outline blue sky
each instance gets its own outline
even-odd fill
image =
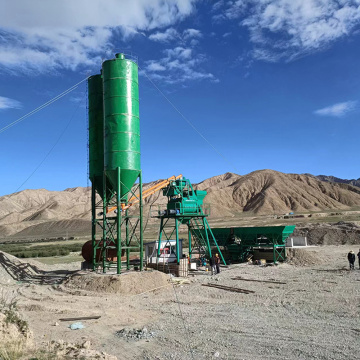
[[[270,169],[290,173],[328,174],[343,178],[359,178],[358,139],[360,131],[360,65],[360,0],[262,0],[220,1],[168,0],[109,1],[91,0],[45,2],[40,0],[8,2],[0,0],[3,10],[0,15],[0,130],[90,75],[98,73],[103,59],[112,58],[116,52],[133,52],[138,56],[140,68],[140,103],[142,166],[145,182],[182,173],[194,182],[229,171],[243,175],[255,170]],[[82,82],[75,90],[31,116],[0,132],[0,150],[3,170],[0,182],[0,196],[17,190],[43,188],[54,190],[87,185],[87,137],[86,82]],[[207,140],[202,139],[161,95],[148,78],[152,81]]]

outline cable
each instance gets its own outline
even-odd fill
[[[166,96],[151,79],[141,67],[139,65],[139,67],[143,72],[143,73],[146,77],[165,99],[186,122],[192,127],[195,132],[197,132],[200,137],[208,143],[216,153],[220,156],[229,164],[233,167],[236,172],[238,172],[238,170],[235,165],[222,154],[198,129],[192,124],[190,120],[188,120],[172,102]]]
[[[180,111],[166,96],[151,79],[142,68],[138,65],[138,66],[143,72],[145,76],[150,82],[159,92],[164,98],[189,125],[212,147],[215,152],[223,158],[226,162],[232,166],[237,173],[239,173],[239,172],[235,165],[224,156],[215,146],[211,144],[209,140],[191,123]],[[265,195],[263,191],[260,191],[259,194],[261,194],[265,199]]]
[[[180,304],[177,293],[176,291],[174,282],[171,279],[170,267],[169,269],[168,267],[168,272],[173,288],[175,296],[175,301],[178,305],[180,316],[183,323],[184,330],[186,335],[189,349],[191,357],[192,360],[195,360],[194,357],[192,346],[191,347],[190,341],[189,330],[182,312]]]
[[[70,118],[64,129],[58,138],[42,160],[38,165],[26,179],[16,190],[13,194],[19,191],[26,182],[32,177],[45,161],[54,149],[61,139],[70,125],[74,117],[80,106],[83,102],[84,98],[79,103],[79,104]]]
[[[147,219],[147,220],[143,229],[143,233],[144,233],[146,229],[150,218],[151,212],[151,208],[158,199],[160,195],[161,191],[160,189],[158,192],[158,194],[156,198],[151,204],[149,208],[149,213]]]
[[[88,79],[88,77],[86,77],[86,78],[64,91],[47,102],[28,113],[16,120],[4,127],[0,129],[0,134],[18,123],[22,121],[41,110],[68,94],[74,90],[82,83]]]

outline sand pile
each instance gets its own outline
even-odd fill
[[[287,252],[287,263],[297,266],[302,266],[317,265],[322,264],[326,262],[326,260],[322,255],[315,251],[313,251],[306,249],[294,248],[296,249],[288,249]]]
[[[354,223],[346,222],[339,222],[337,223],[328,224],[326,223],[318,223],[310,224],[303,226],[297,226],[294,232],[294,236],[306,236],[308,241],[308,245],[343,245],[347,244],[351,245],[360,243],[360,227]]]
[[[134,295],[138,294],[168,285],[169,276],[164,273],[156,271],[151,271],[149,272],[131,272],[118,275],[88,274],[77,274],[72,276],[64,282],[64,286],[71,289],[84,290],[94,292],[115,293],[125,295]]]

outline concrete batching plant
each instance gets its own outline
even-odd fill
[[[167,198],[167,206],[165,210],[162,206],[152,206],[150,215],[159,219],[160,223],[157,251],[157,265],[160,259],[162,239],[174,245],[177,265],[183,256],[180,246],[179,226],[187,226],[187,238],[189,245],[189,259],[193,260],[211,258],[215,250],[225,265],[225,257],[233,261],[245,261],[248,255],[256,248],[271,248],[273,252],[273,261],[286,260],[285,239],[295,229],[275,229],[257,228],[245,229],[238,228],[230,229],[211,229],[207,220],[211,209],[203,202],[207,192],[199,189],[194,189],[190,181],[181,175],[172,177],[157,183],[143,192],[142,185],[142,174],[140,160],[140,129],[139,106],[138,64],[123,54],[116,54],[115,58],[103,62],[100,74],[89,77],[88,81],[89,153],[89,175],[92,185],[92,240],[83,246],[83,257],[91,264],[93,270],[100,268],[105,272],[111,268],[116,268],[117,273],[121,274],[122,266],[121,258],[126,252],[126,269],[130,270],[130,250],[140,251],[139,270],[143,270],[143,199],[161,190]],[[129,209],[133,204],[138,204],[137,212],[129,213]]]

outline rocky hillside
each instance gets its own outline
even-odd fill
[[[360,187],[360,178],[356,179],[350,179],[352,180],[338,178],[333,176],[321,175],[313,176],[315,175],[307,174],[303,174],[309,176],[314,177],[322,181],[336,183],[342,183],[351,185],[355,186]]]
[[[286,174],[270,170],[259,170],[243,176],[229,173],[208,179],[199,184],[198,187],[208,191],[208,195],[206,201],[211,204],[216,216],[230,216],[235,213],[250,212],[257,214],[279,214],[291,211],[300,212],[300,211],[341,210],[350,209],[348,208],[359,206],[360,196],[360,189],[350,185],[339,183],[330,183],[321,181],[311,176],[294,174]]]
[[[243,213],[264,214],[282,214],[292,211],[296,212],[330,210],[346,210],[356,207],[360,207],[360,188],[345,183],[319,181],[315,176],[292,174],[286,174],[270,170],[259,170],[243,176],[232,173],[228,173],[207,179],[194,187],[207,191],[206,203],[210,203],[212,217],[231,217],[238,216]],[[6,196],[0,197],[0,237],[5,237],[16,233],[26,235],[47,231],[54,231],[58,234],[62,234],[75,228],[80,227],[86,232],[88,227],[90,233],[90,210],[91,206],[90,189],[78,187],[61,191],[49,191],[44,189],[34,190],[26,190]],[[159,192],[146,199],[145,214],[148,214],[149,204],[166,204],[166,198]],[[144,185],[144,188],[152,186],[155,182]]]

